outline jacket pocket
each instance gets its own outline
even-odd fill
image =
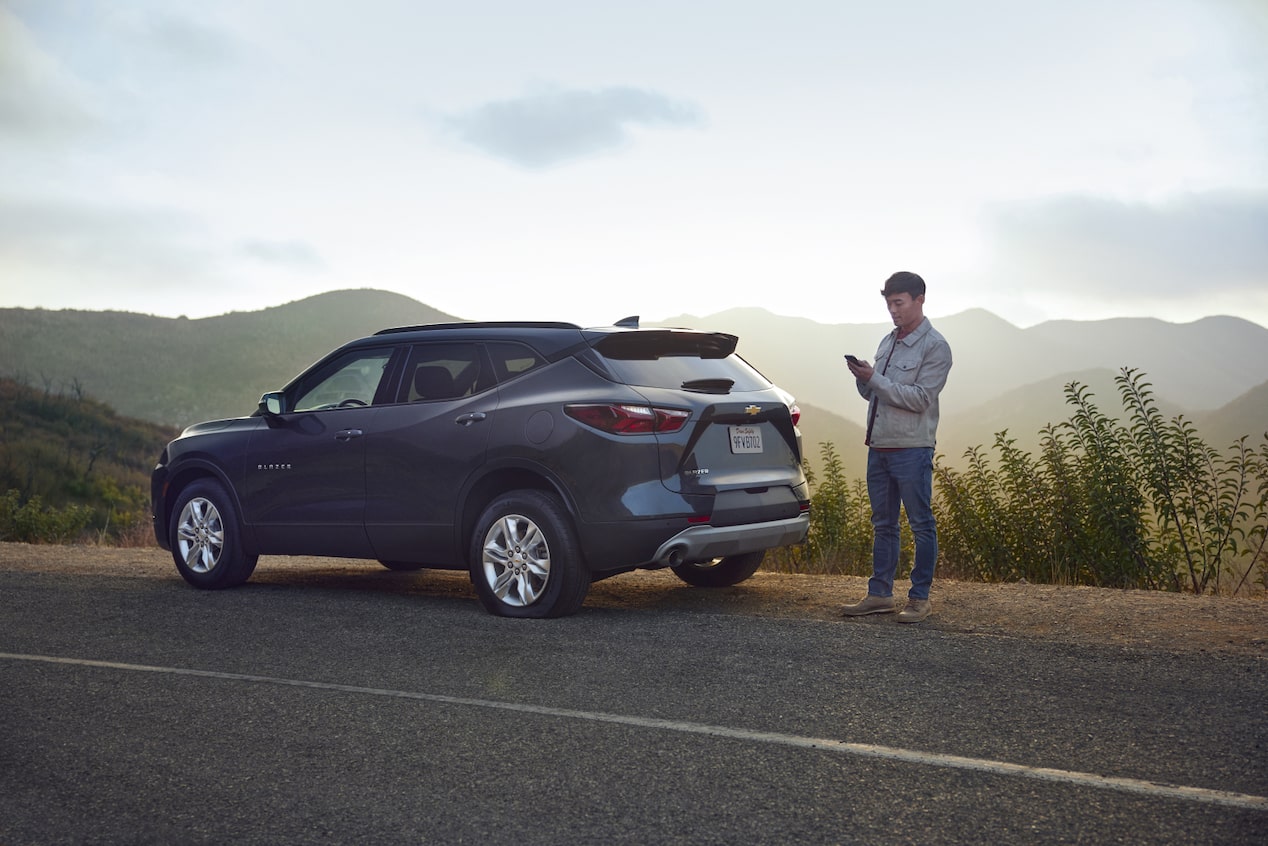
[[[914,384],[916,379],[920,363],[912,361],[893,361],[887,374],[893,381],[902,384]]]

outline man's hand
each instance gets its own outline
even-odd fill
[[[874,369],[870,363],[864,360],[857,360],[858,363],[847,361],[847,365],[851,372],[860,382],[869,383],[874,373]]]

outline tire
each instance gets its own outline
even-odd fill
[[[673,572],[686,583],[699,587],[725,587],[737,584],[751,577],[760,566],[765,556],[766,550],[735,555],[703,562],[682,564],[672,568]]]
[[[169,528],[173,559],[179,572],[186,582],[200,589],[221,589],[240,585],[250,577],[258,560],[258,556],[244,554],[242,539],[243,531],[232,499],[221,484],[213,480],[203,479],[190,484],[176,500]]]
[[[379,563],[389,570],[400,572],[411,572],[420,570],[424,568],[424,564],[418,564],[410,562],[380,560]]]
[[[470,546],[470,577],[481,603],[488,612],[500,616],[522,618],[540,618],[565,616],[576,612],[582,604],[590,586],[590,576],[584,564],[576,534],[569,514],[556,496],[537,490],[523,490],[501,495],[486,508],[477,522]]]

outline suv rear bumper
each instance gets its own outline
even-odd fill
[[[656,563],[663,566],[676,566],[683,563],[705,561],[716,558],[796,544],[805,540],[809,526],[809,513],[804,513],[796,517],[760,523],[720,527],[704,525],[689,527],[663,543],[658,549],[654,557]]]

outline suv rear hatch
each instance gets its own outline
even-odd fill
[[[791,399],[735,353],[737,338],[730,334],[672,330],[646,329],[612,333],[593,344],[615,376],[641,393],[652,407],[689,411],[686,422],[674,431],[657,431],[661,481],[668,489],[685,494],[701,494],[713,498],[710,522],[714,525],[733,525],[796,516],[807,494],[802,470],[800,440]]]

